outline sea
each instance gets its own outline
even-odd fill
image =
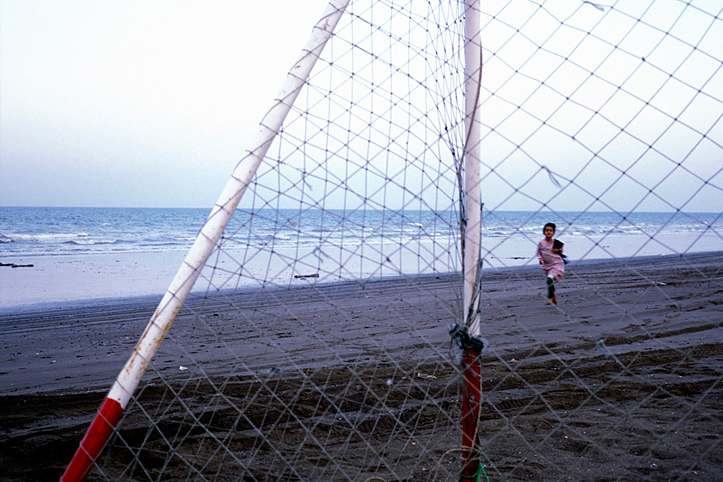
[[[723,213],[585,212],[538,212],[509,211],[505,212],[484,212],[482,230],[484,257],[502,259],[528,258],[534,254],[534,245],[542,236],[542,226],[549,221],[557,225],[556,237],[564,241],[567,254],[579,258],[599,258],[644,255],[677,254],[723,250]],[[135,253],[185,251],[189,249],[209,214],[210,209],[161,208],[4,207],[0,207],[0,258]],[[352,246],[381,244],[385,242],[412,243],[428,240],[443,246],[456,246],[460,237],[459,215],[453,211],[411,211],[262,209],[253,212],[238,210],[228,225],[224,239],[225,246],[242,248],[270,246],[283,247]],[[515,245],[526,246],[518,252],[509,252]]]
[[[161,297],[170,284],[208,216],[211,209],[18,207],[0,207],[0,314],[19,310],[50,309],[75,303],[92,305],[102,300],[125,300],[138,297]],[[220,240],[220,247],[209,260],[193,290],[204,295],[210,290],[283,288],[309,284],[359,281],[404,276],[461,272],[459,214],[453,211],[413,211],[260,209],[252,211],[238,209]],[[717,251],[723,253],[723,215],[714,213],[510,212],[484,212],[481,229],[483,269],[539,269],[535,253],[545,223],[554,222],[570,266],[587,260],[618,259]]]

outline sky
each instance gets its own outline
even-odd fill
[[[0,206],[195,207],[212,206],[277,93],[328,2],[324,0],[224,1],[155,0],[151,1],[90,1],[0,0]]]
[[[482,39],[487,53],[482,81],[486,92],[482,104],[484,165],[488,173],[483,187],[490,209],[515,210],[543,202],[554,209],[569,211],[591,210],[721,212],[723,203],[723,6],[720,2],[705,0],[686,2],[678,0],[556,1],[519,1],[512,5],[503,0],[487,0]],[[551,182],[547,169],[558,179],[560,187]]]
[[[267,112],[327,4],[326,0],[225,1],[173,0],[135,1],[45,0],[0,0],[0,206],[195,207],[211,207]],[[484,162],[482,191],[489,207],[502,210],[535,209],[545,202],[560,210],[615,209],[717,211],[723,203],[723,26],[716,0],[695,0],[689,4],[676,0],[588,2],[573,0],[516,0],[486,0],[482,17],[484,54],[482,108]]]

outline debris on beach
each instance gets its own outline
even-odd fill
[[[437,377],[433,375],[426,374],[419,372],[418,371],[417,376],[418,378],[425,379],[436,379]]]
[[[4,266],[6,267],[17,268],[34,267],[34,264],[24,264],[6,263],[0,263],[0,267]]]

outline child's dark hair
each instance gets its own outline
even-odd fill
[[[544,234],[544,230],[548,227],[551,227],[553,230],[554,233],[556,230],[556,225],[553,223],[546,223],[543,228],[543,232]]]

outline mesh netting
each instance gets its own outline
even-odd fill
[[[462,460],[460,349],[449,339],[448,327],[463,320],[460,233],[460,174],[464,143],[464,2],[352,0],[150,368],[88,480],[436,480],[459,480]],[[613,3],[513,0],[482,2],[481,186],[483,202],[481,324],[487,347],[481,353],[481,399],[474,455],[482,464],[479,480],[715,480],[723,462],[722,384],[723,206],[723,22],[716,2],[620,1]],[[536,252],[546,222],[556,223],[556,236],[565,241],[565,278],[557,287],[558,304],[545,305],[547,291]]]

